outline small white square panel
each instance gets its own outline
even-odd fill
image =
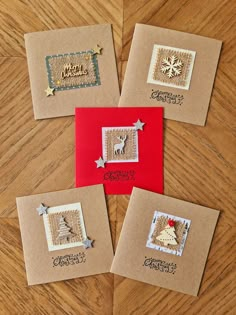
[[[102,127],[102,149],[103,159],[108,163],[132,162],[139,162],[138,155],[138,133],[135,127]]]
[[[149,233],[147,242],[146,247],[157,250],[167,253],[172,254],[179,256],[183,256],[182,255],[190,226],[191,220],[186,219],[169,214],[164,213],[159,211],[155,211],[154,214]]]
[[[82,241],[87,238],[84,221],[82,210],[81,203],[75,203],[71,204],[53,207],[49,207],[47,210],[47,214],[44,214],[43,217],[44,224],[47,242],[49,251],[53,251],[58,250],[80,246],[84,246],[83,245]]]
[[[155,84],[159,85],[172,87],[180,89],[189,90],[192,75],[196,52],[194,51],[178,48],[168,46],[158,45],[154,45],[148,74],[147,83]]]

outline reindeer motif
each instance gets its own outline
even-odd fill
[[[127,138],[127,135],[125,135],[123,139],[121,136],[120,136],[116,138],[122,142],[119,143],[114,145],[114,152],[115,156],[117,154],[123,154],[124,152],[125,142]]]

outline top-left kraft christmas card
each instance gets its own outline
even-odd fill
[[[33,105],[35,119],[41,119],[64,116],[74,115],[74,111],[75,105],[81,107],[117,107],[120,95],[112,32],[112,28],[110,24],[103,25],[96,25],[39,32],[25,34],[25,41]]]

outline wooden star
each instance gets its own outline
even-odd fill
[[[54,88],[50,88],[49,85],[46,90],[45,89],[46,95],[47,97],[52,95],[53,97],[54,93]]]
[[[92,49],[93,51],[93,55],[98,54],[100,55],[101,54],[101,50],[104,48],[102,48],[98,45],[96,45],[96,47]]]

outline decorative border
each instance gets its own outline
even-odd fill
[[[139,158],[138,141],[138,133],[135,127],[131,127],[129,126],[127,127],[102,127],[102,154],[105,162],[108,163],[112,163],[129,162],[139,162]],[[112,160],[107,160],[107,146],[106,131],[113,130],[126,130],[124,129],[134,130],[135,132],[135,140],[134,138],[135,147],[134,149],[136,154],[136,158],[127,160],[126,159]]]
[[[72,89],[83,88],[101,85],[97,58],[97,54],[96,53],[95,55],[93,50],[88,50],[79,52],[72,53],[58,54],[47,56],[45,58],[47,71],[48,81],[49,86],[55,90],[56,91],[70,90]],[[88,54],[88,53],[91,54],[91,58],[94,66],[96,77],[96,81],[95,83],[87,84],[83,84],[74,86],[62,87],[57,87],[53,85],[53,81],[51,75],[51,69],[49,61],[52,58],[67,56],[75,55]]]
[[[192,73],[195,59],[196,52],[194,51],[178,48],[167,46],[154,44],[153,49],[150,65],[147,79],[147,83],[155,84],[170,87],[187,90],[189,90]],[[188,53],[191,54],[192,58],[192,62],[190,63],[188,71],[188,75],[186,79],[186,84],[185,86],[181,86],[170,83],[164,82],[158,80],[154,80],[153,77],[154,69],[155,71],[156,61],[157,55],[160,48],[172,50],[178,52]]]
[[[152,222],[146,245],[146,247],[161,251],[162,252],[173,254],[178,256],[182,256],[182,255],[187,237],[188,232],[191,224],[191,220],[182,218],[177,216],[172,215],[157,211],[155,211],[154,214],[152,221]],[[179,249],[180,250],[172,250],[163,246],[160,246],[152,243],[152,236],[155,229],[156,223],[156,221],[162,216],[164,216],[175,221],[179,221],[185,224],[185,231],[183,235]]]
[[[74,242],[66,244],[56,245],[53,244],[49,220],[48,215],[54,213],[58,213],[70,210],[77,210],[79,215],[80,221],[80,225],[83,237],[83,240],[87,239],[87,236],[84,221],[82,210],[81,203],[74,203],[72,204],[63,205],[61,206],[51,207],[47,209],[47,214],[44,214],[43,217],[44,224],[47,242],[49,251],[61,250],[63,249],[75,247],[80,246],[84,246],[83,242]]]

